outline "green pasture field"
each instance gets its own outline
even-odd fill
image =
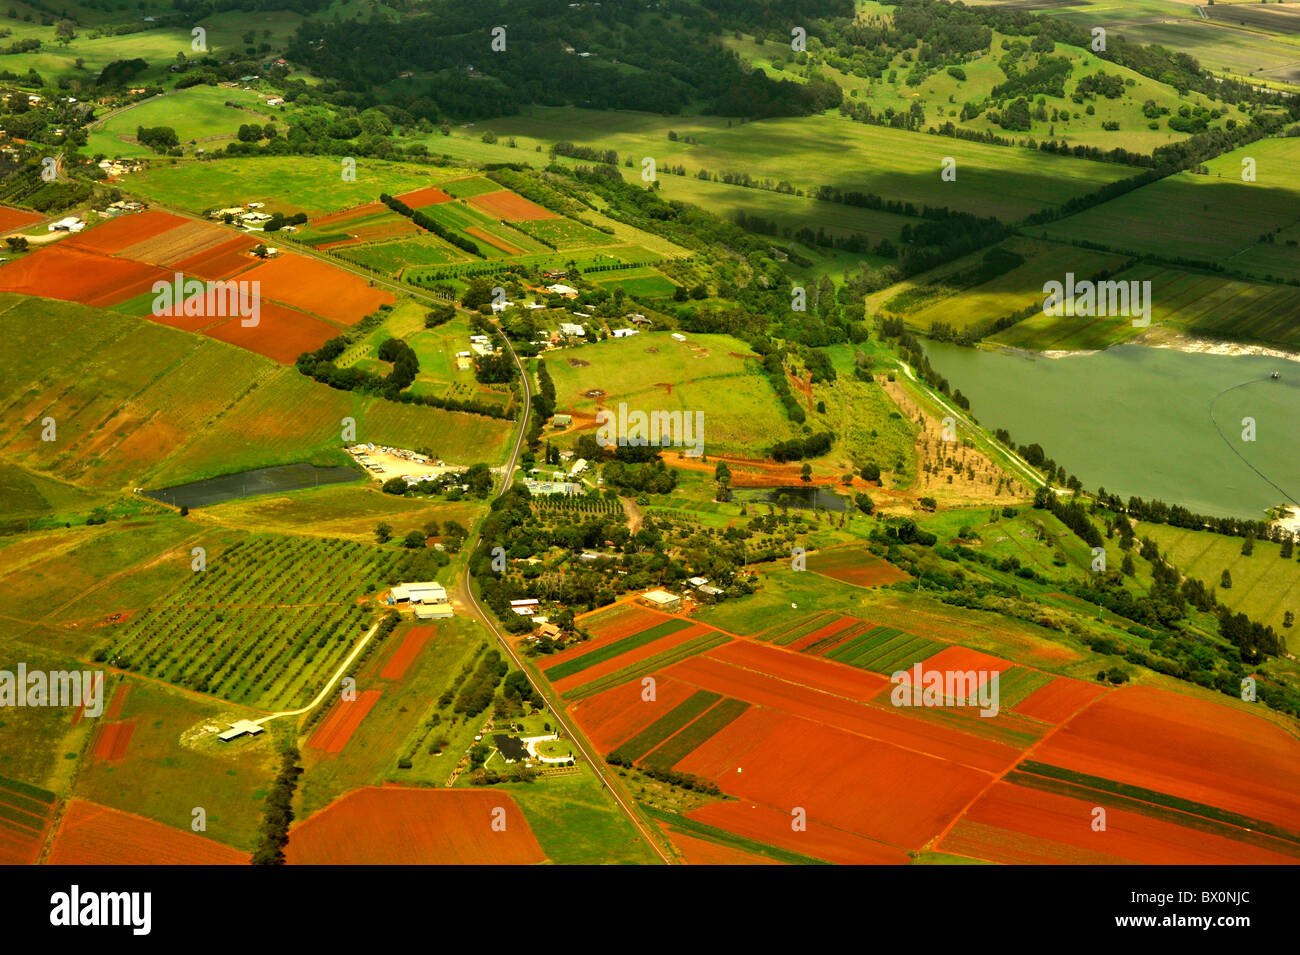
[[[491,192],[499,191],[503,188],[497,183],[485,178],[475,176],[468,178],[450,181],[439,187],[455,199],[463,199]]]
[[[910,487],[916,476],[915,425],[898,411],[898,407],[880,385],[862,382],[840,370],[834,382],[813,385],[814,405],[808,411],[809,422],[816,422],[814,430],[829,430],[836,435],[836,443],[827,461],[847,469],[859,470],[864,464],[875,463],[886,473],[888,482],[895,487]],[[825,413],[816,411],[819,402],[825,402]]]
[[[1217,588],[1217,599],[1234,611],[1244,613],[1253,620],[1271,626],[1293,648],[1298,644],[1293,635],[1296,629],[1283,626],[1283,617],[1286,610],[1300,612],[1300,563],[1294,558],[1287,560],[1280,557],[1280,544],[1268,541],[1255,541],[1251,556],[1241,555],[1243,539],[1209,532],[1144,523],[1137,530],[1139,538],[1149,536],[1156,542],[1162,552],[1184,575],[1202,580],[1209,587]],[[1220,577],[1227,569],[1233,586],[1226,589],[1220,586]]]
[[[433,235],[421,235],[417,237],[387,242],[341,247],[331,250],[332,254],[349,261],[395,276],[412,267],[433,266],[472,260],[470,256]]]
[[[1257,278],[1300,279],[1300,249],[1279,239],[1269,244],[1259,241],[1262,234],[1294,226],[1300,217],[1300,184],[1293,172],[1300,160],[1300,138],[1260,140],[1207,161],[1208,174],[1180,173],[1131,192],[1105,204],[1042,227],[1046,235],[1068,241],[1089,241],[1155,256],[1213,262]],[[1243,160],[1255,159],[1256,182],[1242,181]]]
[[[771,238],[773,242],[789,241],[795,232],[804,227],[816,232],[820,229],[832,236],[865,235],[875,243],[885,238],[897,243],[902,227],[910,222],[909,218],[887,212],[823,201],[810,197],[703,180],[693,177],[660,174],[660,195],[666,199],[691,203],[731,221],[741,212],[775,223],[781,228],[781,233]]]
[[[608,245],[618,241],[613,237],[568,218],[524,220],[511,222],[514,228],[534,238],[551,243],[559,251],[564,251]]]
[[[485,505],[471,501],[449,502],[437,497],[418,496],[406,497],[384,494],[374,481],[367,485],[331,485],[278,495],[265,495],[226,502],[203,509],[202,516],[226,526],[249,530],[306,534],[373,542],[376,524],[384,522],[392,526],[394,539],[400,539],[413,530],[421,529],[431,519],[443,522],[454,520],[468,527],[482,512]]]
[[[1126,167],[1046,154],[1036,150],[995,146],[857,123],[835,114],[739,123],[706,116],[662,116],[626,111],[606,111],[533,107],[518,115],[476,123],[503,137],[514,135],[522,148],[542,145],[544,151],[560,140],[619,152],[619,157],[655,157],[663,190],[687,180],[661,172],[668,165],[685,165],[687,179],[703,168],[713,172],[747,172],[756,179],[789,180],[794,187],[809,192],[824,184],[923,205],[939,205],[1011,221],[1086,193],[1132,173]],[[957,181],[941,182],[942,159],[951,156],[957,161]],[[640,181],[640,166],[619,171]],[[679,134],[676,143],[668,139],[669,130]],[[686,143],[687,135],[699,144]]]
[[[919,300],[919,307],[901,312],[908,325],[927,333],[935,323],[947,323],[956,331],[987,328],[999,319],[1036,303],[1040,306],[1045,299],[1044,284],[1050,280],[1064,283],[1068,272],[1074,272],[1077,282],[1123,265],[1127,260],[1124,255],[1092,251],[1062,244],[1012,238],[1002,247],[1025,258],[1024,263],[974,287],[954,288],[948,285],[942,267],[933,274],[926,273],[896,287],[895,295],[880,304],[883,311],[897,315],[893,307],[909,300]],[[1082,318],[1052,319],[1058,325],[1083,325]]]
[[[375,200],[380,193],[396,194],[438,184],[459,171],[432,166],[418,166],[366,158],[356,163],[356,181],[343,181],[341,161],[335,157],[313,156],[224,158],[217,160],[159,160],[144,172],[130,176],[120,188],[161,204],[196,212],[255,201],[267,203],[264,211],[316,215],[334,212]]]
[[[1300,347],[1300,291],[1291,286],[1265,285],[1227,278],[1216,274],[1164,268],[1153,264],[1141,264],[1113,276],[1115,281],[1147,281],[1151,282],[1152,326],[1213,338],[1262,343],[1287,348]],[[1098,348],[1141,333],[1128,317],[1054,318],[1039,313],[992,337],[991,341],[1016,347],[1037,349]]]
[[[603,273],[597,273],[589,279],[593,284],[611,290],[621,288],[630,296],[641,298],[662,298],[671,297],[678,285],[652,268],[623,270],[613,273],[614,277],[608,277]]]
[[[87,511],[105,501],[103,497],[50,476],[38,473],[8,462],[0,462],[0,522],[15,520],[31,520],[57,513]]]
[[[556,386],[557,410],[594,414],[599,406],[617,410],[619,401],[627,402],[628,410],[702,412],[705,453],[756,452],[796,432],[744,343],[725,335],[691,334],[685,343],[672,340],[667,333],[650,333],[581,346],[548,357],[547,368]],[[590,390],[603,390],[605,395],[599,398],[585,396]]]
[[[1092,0],[1088,2],[1068,3],[1045,9],[1035,2],[1031,8],[1084,27],[1099,25],[1133,43],[1156,44],[1194,56],[1204,68],[1270,84],[1300,81],[1300,72],[1295,69],[1296,37],[1263,27],[1258,16],[1285,13],[1239,0],[1219,0],[1213,7],[1203,6],[1212,19],[1201,19],[1192,4],[1170,0]],[[1248,6],[1254,8],[1246,11],[1253,22],[1247,29],[1234,22],[1235,7]]]
[[[94,720],[82,720],[75,726],[71,725],[71,713],[62,707],[24,707],[6,706],[0,712],[0,773],[6,780],[5,785],[28,783],[50,790],[61,791],[70,783],[78,764],[78,757],[89,743],[95,728]],[[29,627],[6,619],[0,622],[0,668],[13,672],[20,661],[31,671],[73,670],[82,669],[86,666],[70,654],[46,645],[46,638],[55,630]],[[20,635],[25,639],[20,643],[14,635]]]
[[[103,152],[110,156],[156,156],[152,150],[135,142],[136,127],[168,126],[174,129],[183,145],[195,139],[199,145],[211,149],[215,140],[229,141],[235,138],[240,125],[252,123],[263,125],[280,119],[275,108],[267,107],[257,93],[216,86],[199,85],[144,101],[112,116],[93,131],[87,147],[91,153]],[[229,102],[237,103],[238,107],[225,105]]]
[[[452,462],[486,455],[494,464],[504,455],[510,421],[391,402],[329,388],[251,352],[157,324],[75,304],[14,296],[0,297],[0,329],[11,346],[0,360],[0,406],[13,420],[28,423],[2,446],[10,461],[92,488],[163,486],[274,463],[346,463],[339,431],[345,416],[357,420],[357,438],[406,447],[430,447]],[[55,418],[58,441],[40,441],[42,419]],[[54,353],[35,344],[53,340],[61,343]]]
[[[207,830],[201,835],[245,851],[255,849],[267,782],[275,773],[279,759],[273,735],[222,745],[209,733],[204,741],[191,741],[186,738],[204,726],[226,726],[235,719],[256,715],[244,709],[129,677],[130,690],[122,716],[135,724],[124,759],[117,763],[84,758],[72,792],[74,796],[134,813],[189,832],[196,803],[205,809]]]
[[[1013,140],[1032,137],[1108,149],[1117,147],[1141,153],[1188,137],[1169,129],[1163,116],[1158,130],[1150,131],[1141,107],[1148,99],[1176,114],[1180,104],[1204,105],[1209,100],[1197,93],[1180,98],[1174,89],[1126,68],[1101,59],[1090,51],[1058,44],[1052,55],[1069,59],[1074,68],[1064,85],[1065,97],[1046,97],[1047,109],[1069,109],[1067,121],[1035,120],[1028,132],[1008,131],[989,121],[986,114],[964,122],[960,117],[963,103],[988,101],[994,87],[1008,79],[998,65],[1004,39],[1019,40],[994,32],[991,50],[962,64],[967,79],[960,81],[941,68],[914,87],[904,82],[913,65],[898,56],[890,66],[897,70],[896,83],[845,73],[829,64],[822,55],[813,55],[805,67],[791,61],[788,48],[769,43],[760,46],[750,37],[723,36],[723,42],[745,59],[763,67],[773,79],[805,82],[813,70],[841,86],[849,100],[866,101],[877,114],[889,108],[905,113],[918,100],[924,108],[928,128],[948,123]],[[1096,97],[1077,105],[1070,99],[1080,79],[1103,70],[1133,83],[1118,100]],[[1106,131],[1102,122],[1119,121],[1120,130]],[[1094,106],[1094,115],[1087,115],[1085,105]],[[781,69],[773,65],[779,58]]]
[[[652,864],[656,858],[628,820],[603,791],[601,782],[590,768],[579,762],[579,772],[570,775],[546,777],[530,785],[508,785],[503,788],[515,799],[548,859],[552,864]]]

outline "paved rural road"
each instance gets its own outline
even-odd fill
[[[473,613],[494,636],[516,667],[524,673],[550,709],[558,726],[574,744],[596,774],[605,788],[645,841],[666,865],[674,861],[664,851],[653,833],[615,782],[602,759],[574,729],[566,717],[561,703],[527,668],[506,635],[499,630],[493,617],[478,601],[468,564],[460,581],[461,591]],[[503,472],[502,484],[496,495],[497,499],[509,489],[524,443],[531,400],[531,389],[526,370],[505,334],[502,338],[520,374],[522,397],[518,430],[512,451]],[[293,250],[364,278],[375,285],[406,294],[431,304],[446,305],[446,301],[414,288],[350,266],[345,262],[293,242]],[[156,204],[154,208],[163,208],[179,216],[212,224],[210,219]],[[473,542],[466,542],[472,552],[483,539],[480,533]],[[269,719],[292,714],[280,712],[263,719]],[[230,231],[245,235],[245,231],[226,226]],[[319,699],[304,710],[294,712],[303,713],[317,705]],[[333,678],[320,698],[334,683]]]
[[[599,754],[592,751],[585,739],[576,733],[565,717],[562,702],[554,697],[549,689],[536,680],[526,667],[507,637],[499,630],[494,619],[479,603],[468,563],[461,578],[461,590],[475,614],[495,636],[516,667],[524,673],[546,703],[559,727],[576,747],[597,775],[604,787],[629,819],[645,841],[665,864],[672,864],[672,859],[665,853],[652,832],[614,781]],[[518,434],[505,471],[505,476],[496,497],[500,497],[510,488],[514,471],[524,442],[531,399],[531,390],[526,370],[504,333],[502,338],[519,371],[523,397]],[[473,545],[475,550],[483,539],[481,533]]]

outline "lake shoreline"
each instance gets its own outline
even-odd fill
[[[1165,331],[1157,335],[1148,333],[1136,339],[1114,343],[1118,345],[1134,345],[1151,348],[1177,351],[1189,354],[1206,354],[1233,357],[1251,356],[1268,357],[1300,363],[1300,352],[1292,352],[1268,346],[1209,339],[1195,338],[1181,333]],[[1028,357],[1039,357],[1055,360],[1076,357],[1085,357],[1098,354],[1107,349],[1055,349],[1039,351],[1009,346],[997,346],[997,350]]]

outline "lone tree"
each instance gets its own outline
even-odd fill
[[[1230,589],[1232,586],[1232,580],[1229,571],[1226,569],[1222,572],[1220,584],[1225,589]]]
[[[385,522],[380,522],[375,529],[375,534],[377,542],[381,544],[388,542],[392,536],[392,526]]]

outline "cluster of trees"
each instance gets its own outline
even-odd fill
[[[297,746],[292,743],[283,752],[279,771],[266,797],[263,820],[259,830],[259,843],[251,858],[252,865],[285,865],[284,847],[288,844],[289,829],[294,817],[292,802],[298,779],[303,771]]]
[[[355,367],[339,368],[334,362],[349,346],[350,340],[342,335],[324,342],[316,351],[302,353],[295,362],[298,372],[338,390],[363,392],[391,400],[499,418],[509,417],[502,405],[470,399],[464,400],[426,394],[416,395],[404,390],[413,382],[419,368],[417,356],[404,341],[389,338],[381,346],[381,358],[394,361],[394,369],[385,377]]]
[[[692,102],[701,102],[706,113],[755,117],[808,115],[836,105],[841,95],[837,85],[823,80],[805,83],[772,79],[762,70],[747,70],[739,57],[714,39],[726,29],[767,30],[775,17],[788,20],[789,10],[778,14],[763,4],[685,5],[666,12],[621,3],[567,8],[542,0],[525,0],[512,6],[503,49],[491,50],[492,30],[502,22],[496,10],[442,4],[402,14],[344,21],[305,20],[288,49],[288,56],[329,81],[318,95],[342,104],[393,102],[419,119],[486,117],[517,113],[524,104],[558,105],[573,104],[596,109],[632,109],[675,115]],[[800,16],[852,15],[851,0],[804,0]],[[483,47],[467,62],[465,44],[428,44],[427,36],[479,37]],[[391,77],[407,72],[432,78],[396,95],[391,90]],[[357,48],[370,51],[366,57],[355,56]]]
[[[794,438],[774,444],[768,453],[778,462],[785,462],[818,457],[827,453],[834,444],[834,434],[830,432],[820,432],[801,438]]]
[[[136,135],[137,141],[157,152],[162,153],[179,145],[179,140],[177,134],[173,128],[169,126],[146,127],[138,126]]]
[[[498,686],[507,673],[508,665],[497,650],[493,649],[485,653],[455,696],[453,712],[471,717],[476,717],[491,705]]]

